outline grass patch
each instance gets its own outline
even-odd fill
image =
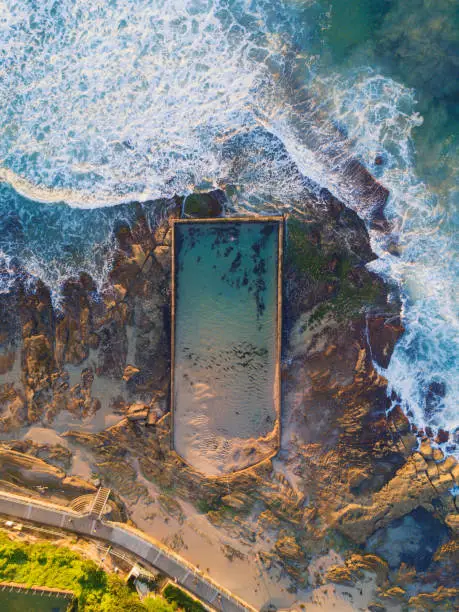
[[[195,217],[206,218],[219,216],[222,211],[221,205],[216,197],[211,193],[195,193],[190,195],[185,199],[184,208],[184,214]]]
[[[163,591],[163,597],[171,604],[175,604],[178,608],[187,612],[205,612],[206,608],[198,601],[188,595],[185,591],[178,587],[169,583]]]
[[[6,533],[0,531],[0,580],[24,584],[30,587],[37,586],[71,590],[77,598],[79,612],[141,612],[157,610],[161,612],[171,612],[177,608],[160,598],[154,598],[159,607],[146,607],[140,600],[136,592],[123,582],[118,576],[104,572],[93,561],[85,559],[70,549],[44,542],[32,543],[24,541],[10,540]]]
[[[314,280],[325,280],[324,267],[325,259],[319,248],[311,240],[311,233],[305,225],[293,217],[288,219],[287,226],[287,246],[286,251],[287,259],[299,272],[307,275]]]
[[[360,313],[363,308],[377,304],[381,296],[381,290],[368,273],[364,271],[353,272],[354,267],[349,254],[339,249],[332,251],[321,245],[320,234],[312,225],[310,226],[293,217],[288,220],[287,246],[286,250],[288,263],[294,267],[298,273],[307,276],[318,291],[321,296],[321,287],[331,283],[334,288],[333,293],[329,297],[323,296],[323,301],[316,305],[307,322],[308,327],[313,328],[321,322],[328,313],[332,313],[336,319],[341,320],[354,317]]]

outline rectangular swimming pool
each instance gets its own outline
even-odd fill
[[[172,444],[177,453],[191,466],[209,476],[219,476],[248,467],[275,453],[279,442],[280,383],[279,377],[281,314],[281,270],[283,221],[281,217],[176,221],[173,227],[172,368]]]

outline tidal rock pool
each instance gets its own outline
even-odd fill
[[[282,219],[269,217],[243,220],[179,221],[174,224],[174,257],[172,412],[174,449],[191,466],[209,476],[223,475],[248,467],[275,453],[278,447],[280,402],[279,379],[281,296]]]

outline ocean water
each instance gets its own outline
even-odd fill
[[[457,249],[458,83],[459,31],[458,4],[452,0],[354,0],[109,0],[0,0],[0,289],[7,292],[20,264],[52,286],[56,301],[62,279],[85,268],[102,285],[109,266],[113,224],[134,214],[126,202],[166,197],[218,186],[226,190],[236,208],[261,212],[301,206],[303,190],[326,187],[368,220],[375,201],[346,170],[346,162],[355,157],[391,191],[386,213],[393,225],[390,237],[372,232],[373,246],[380,258],[374,265],[378,271],[401,286],[406,331],[385,374],[407,410],[420,426],[457,428]]]

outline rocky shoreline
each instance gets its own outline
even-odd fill
[[[63,504],[101,484],[113,489],[119,512],[145,530],[163,528],[166,541],[199,564],[213,564],[206,551],[193,550],[193,537],[184,529],[191,520],[203,537],[215,538],[230,566],[242,568],[256,554],[257,572],[270,584],[266,592],[253,582],[250,604],[267,609],[297,605],[311,606],[328,587],[334,589],[333,598],[372,610],[453,610],[458,598],[453,567],[458,553],[458,515],[451,489],[459,484],[459,468],[453,457],[445,457],[423,432],[415,432],[394,398],[387,397],[387,382],[376,369],[386,367],[398,338],[403,332],[397,290],[365,267],[374,258],[364,221],[325,191],[319,199],[308,195],[303,214],[291,212],[285,227],[282,433],[281,450],[274,459],[228,479],[210,481],[188,467],[171,450],[168,390],[170,377],[170,219],[183,214],[182,199],[157,203],[159,224],[150,228],[144,209],[152,203],[136,204],[137,222],[116,227],[117,246],[109,281],[101,293],[86,273],[65,283],[59,308],[54,307],[49,289],[39,281],[32,283],[20,270],[10,293],[0,296],[0,486],[38,496],[46,495]],[[223,214],[224,198],[219,191],[187,199],[185,212],[195,216]],[[407,540],[398,554],[391,542]],[[237,586],[239,575],[236,568],[232,579]],[[423,551],[423,564],[415,562]]]

